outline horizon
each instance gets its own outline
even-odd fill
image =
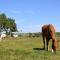
[[[7,16],[8,17],[15,19],[15,23],[16,21],[18,31],[21,32],[22,29],[22,32],[41,32],[41,29],[42,25],[49,24],[53,24],[55,26],[56,32],[60,32],[60,7],[59,9],[60,5],[60,0],[56,1],[58,0],[8,0],[10,1],[5,0],[1,0],[0,3],[0,13],[5,13]]]

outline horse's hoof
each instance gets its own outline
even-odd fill
[[[54,53],[54,50],[52,48],[52,53]]]

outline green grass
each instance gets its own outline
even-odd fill
[[[7,38],[1,41],[0,44],[0,60],[55,60],[53,59],[58,60],[60,60],[60,50],[59,52],[60,47],[58,47],[57,52],[56,54],[52,53],[51,50],[51,49],[49,51],[39,50],[34,50],[34,48],[42,48],[43,46],[43,42],[41,37],[39,37],[35,38],[37,37],[33,38],[24,37],[20,38]],[[51,48],[51,40],[49,46]],[[60,38],[56,38],[59,40]],[[59,43],[60,43],[60,42],[59,41]]]

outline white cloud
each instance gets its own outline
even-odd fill
[[[20,14],[20,11],[16,10],[12,10],[11,12],[15,14]]]
[[[4,11],[0,11],[0,15],[2,13],[4,13]]]
[[[40,25],[29,25],[27,26],[22,26],[22,30],[25,32],[40,32],[40,28],[41,30]]]
[[[30,14],[34,14],[36,13],[32,10],[27,10],[26,13]]]

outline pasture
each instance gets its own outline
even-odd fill
[[[29,37],[31,38],[27,37],[19,37],[17,38],[9,38],[3,39],[0,43],[0,60],[60,60],[60,43],[59,41],[59,46],[57,50],[57,53],[55,54],[51,52],[51,42],[50,40],[49,46],[50,50],[48,52],[43,50],[38,49],[43,47],[42,37]],[[60,40],[59,36],[57,39]]]

